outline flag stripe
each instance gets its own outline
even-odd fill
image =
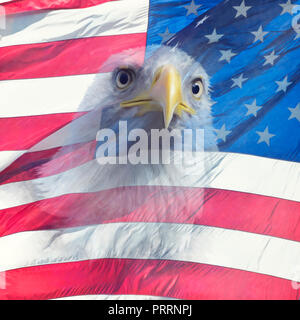
[[[11,118],[0,118],[0,151],[5,150],[24,150],[28,149],[41,140],[64,126],[69,123],[73,120],[84,114],[82,113],[70,113],[66,114],[57,114],[38,116],[21,117]]]
[[[162,223],[111,223],[73,228],[49,230],[45,231],[30,231],[18,233],[0,238],[0,272],[14,269],[47,264],[111,258],[124,259],[149,259],[176,260],[209,264],[259,273],[291,280],[295,280],[295,271],[292,266],[298,266],[300,262],[300,243],[280,238],[240,231],[199,225]],[[300,282],[300,277],[296,274],[296,280]]]
[[[10,165],[13,162],[27,151],[21,150],[17,151],[1,151],[0,154],[0,172]]]
[[[187,262],[162,260],[101,259],[94,260],[46,265],[6,271],[7,286],[6,290],[0,290],[0,299],[51,299],[77,295],[102,294],[119,295],[144,295],[161,296],[180,299],[297,299],[300,291],[292,288],[290,281],[265,275],[221,267]]]
[[[65,161],[63,155],[68,153],[67,158],[73,153],[76,159],[78,148],[78,144],[87,143],[86,150],[90,154],[89,144],[95,142],[95,140],[101,117],[101,112],[97,111],[96,113],[90,112],[80,117],[81,113],[74,114],[73,121],[59,129],[34,145],[23,157],[21,154],[19,159],[13,158],[11,162],[6,164],[7,170],[1,174],[0,184],[7,180],[20,181],[18,177],[21,168],[26,169],[32,169],[36,171],[33,177],[36,177],[36,173],[39,165],[50,159],[52,156],[56,158],[60,157],[60,161]],[[58,166],[51,168],[52,175],[53,174],[61,172],[64,166],[65,170],[73,168],[76,164],[75,161],[58,162]],[[26,180],[31,179],[31,172],[23,172],[23,178]],[[94,153],[88,157],[84,157],[86,163],[94,158]],[[29,117],[23,119],[23,123],[21,118],[21,126],[26,123],[26,121]],[[26,147],[29,147],[25,144],[27,140],[24,140],[22,144]],[[30,168],[28,161],[32,162]],[[46,122],[46,116],[42,117]],[[43,172],[40,176],[46,176]],[[4,151],[4,158],[6,155],[6,151]],[[53,163],[54,162],[49,162],[48,166]],[[23,137],[22,132],[18,132]],[[84,156],[80,150],[81,156]],[[65,148],[62,150],[62,146]],[[0,157],[2,151],[0,151]],[[82,165],[85,162],[81,162]]]
[[[44,0],[30,0],[32,1],[24,0],[16,0],[8,3],[3,4],[5,9],[6,15],[28,12],[28,11],[49,10],[68,9],[83,8],[93,6],[107,2],[116,0],[66,0],[62,1]]]
[[[0,236],[4,236],[22,231],[47,230],[105,223],[132,222],[149,222],[195,224],[213,226],[223,228],[250,232],[288,239],[300,242],[300,232],[297,228],[300,218],[300,203],[268,197],[230,191],[212,189],[164,187],[157,186],[132,187],[120,188],[88,194],[71,194],[9,209],[0,210]],[[121,209],[117,204],[122,203]],[[256,210],[252,210],[254,203]]]
[[[58,10],[53,10],[32,14],[24,14],[16,18],[15,16],[8,16],[6,22],[8,26],[1,42],[1,47],[38,44],[63,40],[78,39],[101,36],[124,35],[140,33],[147,33],[148,13],[149,0],[120,0],[118,1],[111,1],[91,7],[82,9]],[[107,45],[103,51],[109,52]],[[20,31],[20,25],[22,25],[22,29]]]
[[[3,101],[1,101],[0,118],[19,117],[23,116],[44,115],[60,113],[66,113],[89,110],[91,106],[82,106],[80,105],[95,76],[93,73],[89,75],[82,75],[59,77],[32,79],[17,80],[1,81],[0,92]],[[108,78],[108,74],[104,74],[99,77]]]
[[[207,152],[204,156],[200,154],[200,158],[195,165],[182,171],[171,165],[163,167],[157,167],[158,170],[163,170],[159,175],[149,169],[145,175],[139,175],[139,179],[132,173],[128,172],[127,166],[105,165],[106,176],[103,176],[103,167],[95,159],[80,166],[59,174],[29,181],[24,181],[7,184],[0,186],[0,210],[66,194],[77,193],[95,192],[125,186],[151,185],[191,187],[204,187],[236,191],[268,196],[287,200],[300,201],[300,183],[299,170],[300,164],[296,163],[240,154],[215,152]],[[112,179],[117,167],[119,179]],[[39,188],[40,192],[31,192],[35,188]],[[171,179],[176,171],[176,181]],[[53,189],[53,185],[59,185],[59,187]],[[80,176],[81,182],[77,183]],[[149,168],[146,164],[145,170]],[[46,172],[50,169],[46,167]]]
[[[24,79],[31,78],[53,77],[71,75],[86,74],[112,71],[110,66],[106,69],[101,68],[104,62],[112,55],[124,50],[136,47],[145,47],[146,43],[146,33],[135,33],[137,34],[95,37],[58,41],[47,43],[31,44],[19,46],[13,46],[0,48],[0,64],[2,65],[0,75],[0,80]],[[143,62],[144,56],[139,56],[138,64]]]
[[[61,148],[60,147],[42,151],[32,152],[15,152],[15,157],[11,159],[9,157],[7,163],[7,168],[1,172],[0,181],[0,185],[20,181],[31,180],[45,176],[56,174],[83,164],[93,159],[95,154],[96,141],[92,141],[88,143],[78,143],[78,144]],[[20,156],[16,159],[18,154]],[[4,151],[5,156],[6,151]]]

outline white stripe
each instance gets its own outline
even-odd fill
[[[93,81],[95,76],[93,73],[89,75],[83,75],[45,78],[39,79],[28,79],[1,81],[0,92],[1,99],[0,118],[42,115],[83,111],[91,110],[92,106],[86,104],[80,108],[81,103]],[[107,74],[98,74],[99,78],[104,78],[108,76]]]
[[[117,0],[86,8],[76,9],[55,10],[40,12],[36,12],[19,15],[8,16],[6,20],[7,27],[3,34],[0,46],[2,47],[15,45],[39,43],[63,40],[83,38],[98,36],[104,36],[146,32],[148,21],[148,12],[149,0]]]
[[[115,258],[122,259],[150,259],[175,260],[207,264],[237,269],[274,276],[287,279],[300,281],[300,278],[295,279],[295,270],[299,270],[300,262],[300,243],[294,241],[257,234],[220,228],[197,225],[162,223],[113,223],[90,226],[44,231],[28,231],[7,236],[0,238],[0,271],[4,271],[18,268],[58,263],[81,261],[93,259]]]
[[[291,200],[300,201],[300,163],[296,163],[240,154],[215,152],[205,153],[205,160],[200,159],[196,165],[183,170],[173,165],[157,166],[145,165],[141,166],[111,165],[99,165],[96,160],[87,163],[59,174],[29,181],[16,182],[0,186],[0,209],[4,209],[66,194],[94,192],[124,186],[141,186],[145,185],[162,186],[202,187],[223,189],[256,194]],[[49,169],[45,163],[47,173]]]
[[[19,157],[25,153],[27,151],[0,151],[0,172],[6,168]]]
[[[144,295],[102,295],[98,294],[100,295],[88,295],[72,296],[54,299],[51,300],[179,300],[174,298],[156,296]]]

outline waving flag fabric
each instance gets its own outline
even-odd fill
[[[174,299],[299,299],[300,263],[300,92],[299,76],[300,58],[299,1],[283,0],[173,0],[66,0],[18,0],[1,3],[5,12],[5,29],[0,29],[0,224],[0,299],[55,299],[62,298],[125,299],[135,298]],[[88,109],[78,112],[78,108],[95,74],[112,54],[136,47],[143,48],[140,63],[153,51],[153,44],[163,44],[180,48],[202,64],[211,78],[214,129],[220,152],[214,152],[209,176],[191,186],[185,184],[182,176],[182,185],[143,185],[118,187],[112,183],[111,189],[96,189],[86,181],[80,181],[70,189],[60,186],[53,194],[41,195],[34,192],[32,182],[46,181],[54,184],[58,176],[64,174],[66,179],[75,171],[86,173],[95,157],[96,137],[82,134],[75,138],[67,136],[68,128],[85,117],[89,117]],[[38,175],[39,169],[49,161],[55,169]],[[133,203],[125,200],[137,194],[139,198]],[[107,201],[113,193],[116,202]],[[91,115],[90,122],[99,121]]]

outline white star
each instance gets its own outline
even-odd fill
[[[264,142],[269,146],[270,146],[270,139],[276,135],[270,133],[269,130],[268,125],[263,132],[258,132],[260,131],[255,132],[259,135],[259,139],[257,143],[258,144]]]
[[[264,57],[266,60],[263,65],[269,64],[274,65],[274,60],[276,60],[279,56],[280,55],[275,55],[275,50],[273,50],[271,54],[267,55],[264,56]]]
[[[285,78],[281,81],[275,81],[278,86],[277,90],[275,91],[277,92],[281,91],[281,90],[285,92],[286,92],[287,88],[292,82],[288,82],[287,79],[289,77],[285,76]]]
[[[225,143],[227,135],[231,133],[231,131],[227,130],[226,131],[226,127],[224,123],[222,127],[220,128],[222,129],[214,129],[214,130],[216,133],[217,134],[216,139],[217,140],[221,139],[221,141],[222,139]]]
[[[233,6],[234,9],[238,11],[237,12],[235,18],[239,17],[241,15],[245,17],[247,17],[247,11],[251,8],[253,7],[249,6],[245,6],[245,1],[243,0],[241,4],[239,5],[241,6]]]
[[[283,8],[281,14],[279,15],[282,15],[286,13],[288,13],[292,15],[293,15],[293,10],[295,6],[295,5],[291,3],[291,0],[288,0],[286,3],[278,4]]]
[[[162,42],[164,42],[168,41],[172,36],[173,38],[174,33],[170,33],[168,27],[167,27],[164,33],[160,33],[158,34],[162,39],[161,43]]]
[[[254,43],[259,40],[262,42],[265,40],[263,39],[264,37],[268,32],[264,32],[262,28],[262,24],[257,31],[250,32],[255,36],[255,38],[253,42]]]
[[[288,120],[290,120],[296,118],[300,123],[300,104],[299,102],[295,108],[288,108],[291,113],[291,114]]]
[[[205,16],[200,20],[199,20],[195,26],[196,29],[199,25],[200,25],[204,23],[209,17],[210,16],[205,15],[207,16]]]
[[[213,34],[207,35],[204,36],[206,37],[209,39],[209,43],[208,41],[209,45],[211,43],[218,42],[221,37],[222,39],[223,35],[224,34],[217,34],[216,29],[215,27],[212,33]]]
[[[182,6],[187,10],[186,16],[189,16],[191,14],[195,14],[197,17],[198,13],[197,10],[199,10],[197,9],[203,5],[196,5],[194,2],[194,0],[192,0],[191,4],[189,5]]]
[[[220,51],[222,55],[219,60],[220,61],[226,60],[229,64],[230,62],[232,57],[236,55],[236,53],[233,53],[231,50],[231,49],[227,50],[220,50]]]
[[[233,83],[231,87],[232,88],[236,86],[240,87],[241,88],[242,88],[243,82],[247,80],[249,78],[244,78],[242,73],[239,77],[233,78],[232,79]]]
[[[251,103],[253,104],[245,104],[245,105],[248,110],[246,114],[246,116],[251,115],[253,114],[256,118],[257,114],[257,112],[262,108],[261,106],[257,106],[256,103],[256,99]]]

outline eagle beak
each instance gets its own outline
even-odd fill
[[[149,90],[131,100],[122,102],[120,107],[128,107],[139,106],[143,108],[136,115],[141,115],[151,111],[163,111],[165,128],[168,128],[170,123],[173,118],[174,114],[181,116],[183,111],[187,112],[194,115],[196,111],[183,102],[181,78],[179,73],[175,67],[171,65],[166,65],[159,68],[155,73],[152,84]]]

